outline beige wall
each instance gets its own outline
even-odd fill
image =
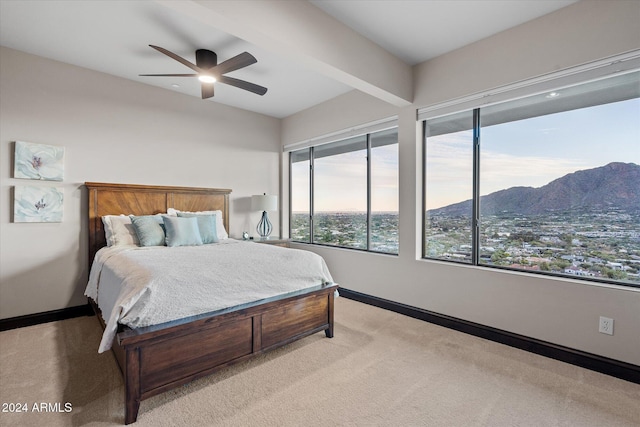
[[[64,308],[86,303],[83,294],[88,272],[87,250],[86,193],[81,187],[84,181],[232,188],[230,235],[239,237],[243,230],[253,230],[258,219],[258,213],[249,213],[249,196],[264,193],[277,194],[279,187],[280,120],[96,72],[30,55],[6,48],[0,48],[0,319]],[[12,178],[13,145],[15,140],[65,146],[65,176],[63,183],[30,181]],[[11,195],[13,186],[35,184],[61,186],[64,190],[64,217],[62,223],[12,223],[13,201]],[[273,215],[274,227],[278,228],[277,215]]]
[[[419,65],[414,68],[415,105],[402,109],[393,108],[365,95],[353,92],[284,119],[282,126],[282,137],[284,145],[397,114],[399,118],[400,165],[400,252],[398,257],[306,245],[295,245],[313,250],[325,258],[336,281],[346,288],[607,357],[640,365],[640,290],[636,289],[587,283],[575,280],[545,277],[420,259],[421,199],[422,153],[416,117],[416,109],[430,105],[640,48],[640,27],[636,24],[640,11],[640,2],[582,1],[559,11]],[[615,335],[610,336],[598,333],[598,320],[601,315],[615,319]],[[286,155],[282,161],[287,183]]]

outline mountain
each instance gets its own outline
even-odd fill
[[[495,192],[480,198],[480,209],[482,215],[492,215],[503,213],[534,215],[579,208],[600,209],[613,207],[625,211],[640,211],[640,166],[633,163],[613,162],[601,167],[578,171],[566,175],[538,188],[528,187],[513,187]],[[453,216],[470,215],[472,200],[462,202],[429,211],[430,215],[442,215]]]

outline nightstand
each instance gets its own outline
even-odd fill
[[[253,242],[278,246],[285,247],[290,247],[290,239],[274,238],[267,239],[263,239],[257,238],[259,239],[253,239]]]

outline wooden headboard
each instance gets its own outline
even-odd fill
[[[223,221],[226,230],[229,230],[229,189],[159,186],[117,184],[85,182],[88,191],[89,207],[88,211],[89,223],[89,265],[92,264],[95,254],[98,250],[107,245],[101,216],[108,215],[150,215],[160,213],[166,213],[168,208],[187,211],[221,210],[223,215]]]

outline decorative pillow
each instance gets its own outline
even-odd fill
[[[130,218],[141,246],[165,246],[165,234],[164,225],[162,217],[157,215],[137,216],[130,215]]]
[[[202,211],[194,212],[180,211],[173,208],[167,208],[167,214],[169,215],[176,216],[178,212],[189,213],[197,215],[216,215],[216,232],[219,240],[224,240],[229,237],[227,232],[224,226],[222,212],[221,210],[211,211]]]
[[[182,246],[201,245],[203,244],[198,227],[198,223],[196,218],[184,218],[169,216],[164,216],[163,219],[166,231],[166,245],[170,247]]]
[[[108,246],[135,245],[139,245],[139,241],[129,216],[123,215],[108,215],[101,217],[104,225],[106,241]]]
[[[192,217],[196,218],[200,234],[203,244],[218,243],[219,239],[217,235],[216,226],[216,219],[217,215],[213,214],[209,215],[184,212],[177,212],[177,217],[185,217],[187,218]]]

